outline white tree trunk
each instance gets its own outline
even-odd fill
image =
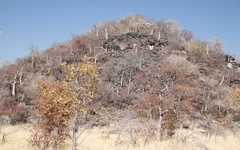
[[[21,85],[23,81],[22,79],[23,73],[23,67],[22,67],[19,73],[19,84]]]
[[[130,94],[131,88],[131,83],[132,85],[131,80],[129,77],[129,82],[128,91],[128,95]]]
[[[223,85],[222,84],[224,80],[224,74],[222,78],[222,79],[219,85]]]
[[[207,48],[206,53],[208,56],[209,52],[209,45],[207,43],[207,47],[206,50]]]
[[[47,54],[47,65],[49,62],[49,56]]]
[[[16,84],[14,82],[12,85],[12,96],[15,96],[15,92]]]
[[[161,35],[160,31],[158,35],[158,40],[160,40],[161,36]]]
[[[153,35],[153,28],[150,33],[150,35]]]
[[[107,41],[108,39],[108,31],[106,27],[105,29],[105,37]]]
[[[95,59],[94,63],[96,64],[97,63],[98,53],[95,55]]]
[[[32,56],[32,69],[35,69],[35,59],[33,53]]]
[[[123,74],[122,72],[121,79],[121,88],[123,85]]]
[[[157,129],[156,138],[158,141],[161,141],[161,133],[162,119],[162,115],[161,106],[159,106],[159,114],[160,116],[159,117]]]
[[[77,139],[78,125],[78,112],[76,109],[75,115],[73,119],[72,132],[72,150],[77,150]]]
[[[15,96],[16,94],[16,88],[17,80],[18,72],[15,76],[14,80],[12,84],[12,96]]]

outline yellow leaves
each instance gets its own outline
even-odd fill
[[[86,63],[86,62],[89,63],[90,61],[90,57],[87,57],[86,54],[83,58],[83,62]]]
[[[93,94],[96,88],[98,69],[94,64],[90,62],[88,57],[84,57],[83,63],[77,64],[76,63],[68,64],[65,62],[61,64],[62,68],[66,68],[66,73],[65,80],[61,81],[57,81],[49,83],[42,81],[38,84],[39,93],[39,97],[37,99],[37,104],[41,110],[46,119],[50,119],[54,122],[59,122],[59,115],[62,116],[61,119],[66,120],[70,119],[73,114],[78,106],[82,105],[80,111],[83,112],[87,111],[87,108],[83,104],[84,102],[93,100]],[[75,81],[76,79],[77,87],[69,81]]]
[[[240,89],[235,87],[236,88],[233,88],[238,95],[240,96]]]
[[[91,91],[95,91],[96,89],[96,88],[95,84],[98,82],[97,77],[98,73],[98,69],[95,65],[95,64],[89,61],[91,59],[85,56],[83,60],[83,63],[78,64],[74,63],[66,65],[62,65],[67,69],[67,73],[65,77],[67,81],[77,81],[79,86],[81,86],[81,87]]]
[[[85,111],[86,113],[87,109],[83,107],[81,109],[80,107],[80,112],[84,113]]]
[[[64,68],[65,79],[56,81],[49,82],[43,81],[39,82],[37,86],[37,95],[35,99],[36,105],[39,110],[39,115],[41,118],[38,124],[40,129],[43,131],[44,137],[49,137],[53,135],[54,129],[58,129],[60,131],[65,131],[62,133],[57,133],[62,136],[66,133],[64,133],[69,126],[70,121],[74,116],[76,112],[81,113],[85,112],[89,109],[85,104],[93,99],[93,93],[97,88],[96,84],[98,83],[97,77],[98,73],[98,68],[94,64],[90,62],[90,58],[84,56],[83,63],[78,64],[76,63],[68,64],[65,62],[60,65]]]
[[[57,118],[54,118],[55,114],[64,114],[65,116],[65,118],[61,118],[68,120],[71,114],[73,114],[75,110],[76,106],[77,102],[78,104],[78,99],[71,93],[70,88],[65,88],[68,86],[62,86],[64,85],[68,85],[64,82],[54,82],[52,83],[41,84],[44,85],[44,88],[40,94],[40,98],[38,99],[37,104],[41,110],[44,115],[45,113],[45,117],[49,116],[48,115],[52,117],[52,121],[57,121]]]
[[[66,67],[67,65],[66,61],[65,63],[64,61],[61,65],[62,67]]]
[[[103,107],[102,108],[101,106],[101,110],[104,111],[107,109]]]
[[[240,103],[240,89],[236,87],[233,88],[239,99],[238,100]]]

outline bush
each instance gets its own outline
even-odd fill
[[[180,71],[181,71],[185,72],[188,75],[199,74],[199,67],[196,65],[186,60],[186,58],[179,56],[175,55],[171,55],[168,57],[167,58],[168,61],[171,65],[176,66],[174,67]]]
[[[5,115],[9,117],[11,121],[11,124],[15,124],[20,122],[25,123],[27,119],[28,116],[24,108],[24,107],[19,105],[14,98],[7,98],[3,99],[0,103],[0,116]]]

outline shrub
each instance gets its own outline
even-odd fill
[[[86,104],[93,99],[93,94],[96,89],[95,84],[97,81],[96,77],[98,72],[96,67],[91,63],[90,63],[88,58],[85,57],[84,62],[80,64],[71,64],[63,63],[62,66],[66,69],[65,71],[66,75],[64,81],[51,81],[53,82],[42,81],[38,83],[36,91],[37,95],[35,95],[34,99],[38,110],[37,117],[39,121],[36,125],[32,135],[32,139],[31,141],[32,145],[45,149],[51,146],[55,149],[58,149],[59,147],[64,141],[69,134],[69,126],[73,127],[73,138],[72,136],[73,145],[76,149],[76,133],[78,129],[78,124],[79,116],[87,110]]]
[[[188,75],[194,75],[194,74],[198,75],[199,73],[199,67],[196,65],[186,60],[187,59],[181,56],[173,55],[169,55],[171,56],[167,57],[168,62],[174,66],[175,66],[175,67],[177,70],[185,72]]]
[[[23,106],[19,105],[14,98],[7,98],[3,99],[0,103],[0,115],[5,115],[9,117],[11,121],[11,124],[15,124],[20,122],[25,123],[27,119],[28,115],[25,110]]]

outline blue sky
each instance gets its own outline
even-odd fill
[[[223,41],[223,46],[225,53],[240,55],[239,45],[240,41],[240,0],[100,0],[29,0],[0,0],[0,27],[2,31],[0,35],[0,63],[1,63],[7,60],[14,62],[15,59],[27,56],[30,52],[29,48],[32,44],[40,50],[45,50],[50,47],[55,42],[62,42],[69,41],[73,35],[80,34],[84,31],[91,29],[94,23],[110,21],[116,20],[129,14],[139,14],[144,16],[148,19],[158,21],[162,19],[172,19],[178,22],[183,29],[187,29],[192,31],[199,40],[210,40],[219,35]]]

